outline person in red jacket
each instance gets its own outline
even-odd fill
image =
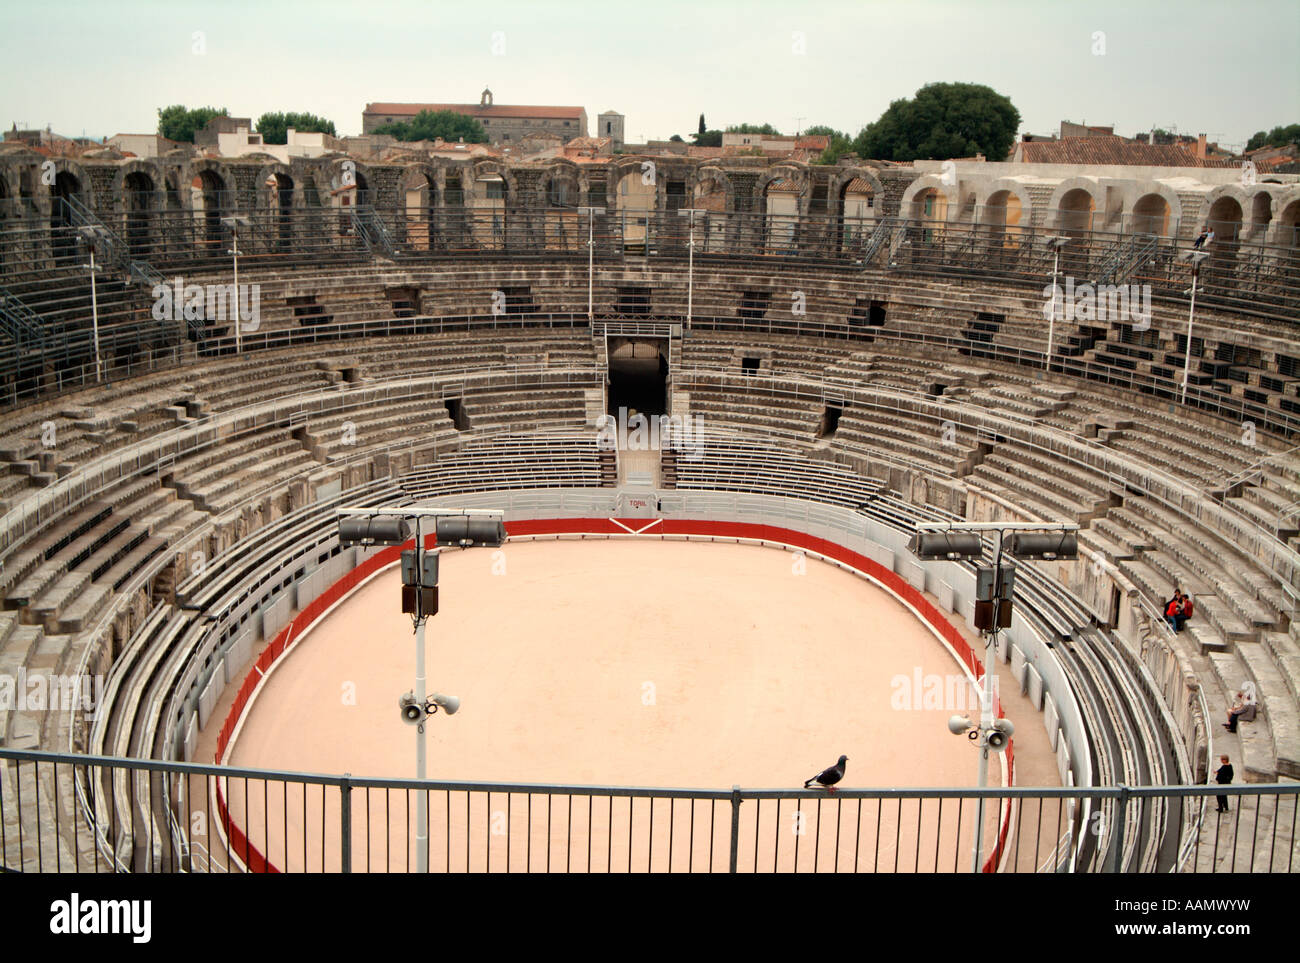
[[[1183,595],[1179,612],[1175,617],[1175,631],[1181,631],[1185,623],[1193,615],[1193,601],[1191,595]]]
[[[1175,589],[1173,597],[1167,602],[1164,611],[1164,617],[1173,631],[1178,632],[1180,627],[1177,621],[1178,617],[1182,614],[1182,594],[1179,589]]]

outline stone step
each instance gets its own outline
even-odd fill
[[[1240,766],[1237,758],[1231,759],[1242,782],[1275,782],[1277,777],[1276,762],[1272,738],[1268,730],[1268,721],[1260,714],[1253,723],[1239,721],[1236,738],[1240,748]],[[1227,723],[1226,710],[1235,700],[1235,695],[1249,679],[1247,670],[1234,652],[1210,653],[1207,657],[1213,677],[1217,681],[1223,707],[1217,715],[1212,711],[1211,725],[1217,726],[1212,735],[1216,746],[1231,745],[1233,736],[1222,727]],[[1217,767],[1216,759],[1210,770]]]
[[[1273,661],[1267,649],[1259,643],[1243,643],[1235,648],[1255,686],[1260,709],[1266,714],[1266,720],[1273,740],[1277,774],[1300,779],[1300,710],[1278,667]]]

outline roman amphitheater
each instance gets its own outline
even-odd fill
[[[0,596],[0,864],[25,871],[235,872],[410,868],[413,843],[435,871],[1297,871],[1300,710],[1300,177],[1278,173],[1244,186],[1239,171],[955,162],[806,164],[618,155],[599,163],[443,160],[372,164],[338,154],[284,165],[265,158],[52,159],[10,145],[0,150]],[[457,716],[430,722],[430,782],[416,782],[397,698],[413,677],[408,622],[398,609],[398,548],[339,543],[340,508],[501,509],[509,539],[501,551],[443,549],[442,613],[430,619],[430,681],[465,698]],[[1011,624],[987,653],[976,623],[976,567],[971,560],[923,562],[907,548],[918,526],[945,522],[1077,524],[1078,556],[1018,563]],[[976,751],[946,731],[951,698],[899,712],[897,678],[980,678],[989,659],[1016,736],[975,786]],[[598,427],[622,411],[671,416],[660,444],[604,443]],[[1237,768],[1228,815],[1217,815],[1208,780],[1225,753]],[[1176,586],[1195,598],[1195,614],[1177,634],[1162,616]],[[800,786],[842,753],[851,761],[837,792]],[[55,699],[68,680],[99,680],[95,701]],[[1251,711],[1226,732],[1227,709],[1243,693]],[[415,825],[414,798],[428,802],[428,826]]]

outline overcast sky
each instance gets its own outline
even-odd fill
[[[1256,130],[1300,121],[1300,4],[1297,0],[1068,2],[1064,0],[785,0],[658,0],[494,0],[490,3],[436,0],[48,0],[20,3],[4,0],[0,10],[0,122],[93,136],[156,131],[156,109],[170,104],[227,107],[232,115],[256,118],[265,111],[309,111],[332,119],[341,135],[360,133],[363,105],[372,101],[470,103],[489,85],[497,103],[585,106],[593,134],[597,113],[610,109],[626,114],[628,141],[690,134],[703,111],[710,127],[768,121],[784,132],[823,123],[854,134],[896,100],[935,80],[984,83],[1010,98],[1022,115],[1021,132],[1052,133],[1062,119],[1115,126],[1125,136],[1157,126],[1240,146]]]

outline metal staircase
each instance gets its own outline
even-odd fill
[[[902,224],[902,219],[895,217],[884,217],[877,223],[872,233],[864,245],[862,262],[864,267],[869,266],[879,252],[891,239],[894,233]]]
[[[1117,245],[1106,257],[1101,264],[1097,279],[1098,284],[1123,284],[1137,268],[1144,265],[1155,256],[1158,245],[1158,236],[1151,234],[1136,234]]]
[[[381,252],[389,258],[394,259],[399,255],[393,237],[374,208],[369,205],[359,205],[352,208],[352,224],[367,246],[374,253]]]
[[[45,340],[45,327],[39,315],[34,312],[17,297],[6,289],[0,288],[0,329],[22,350],[40,350]]]

